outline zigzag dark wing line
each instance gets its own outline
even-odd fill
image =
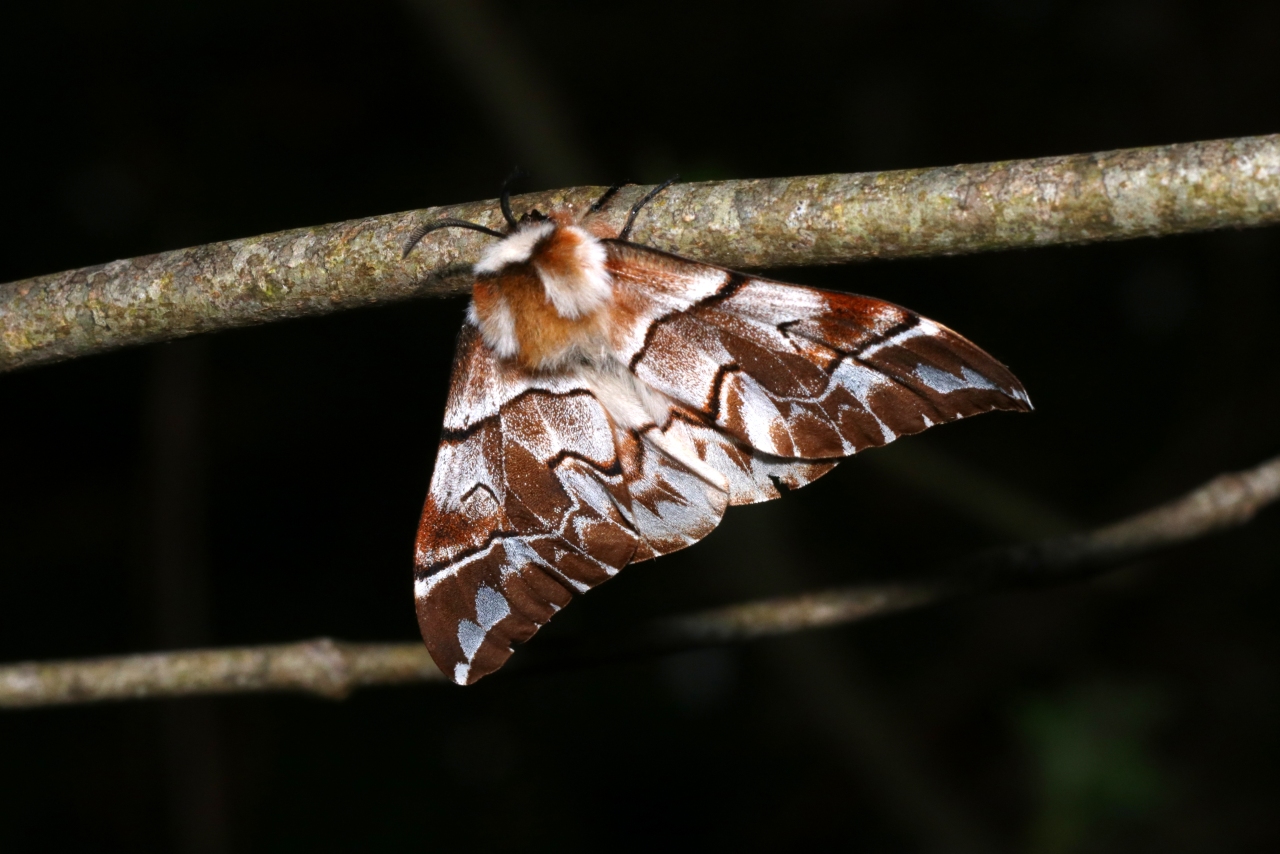
[[[633,563],[683,548],[705,537],[718,525],[728,504],[727,484],[719,473],[708,468],[698,457],[696,450],[679,424],[670,424],[664,429],[657,424],[634,430],[618,431],[617,444],[631,498],[632,518],[641,539],[632,558]]]
[[[606,242],[623,324],[614,344],[640,380],[681,403],[747,447],[776,458],[830,461],[957,418],[995,409],[1025,410],[1031,407],[1021,384],[1002,364],[953,331],[902,308],[874,299],[757,279],[623,242]]]
[[[640,541],[631,517],[629,496],[609,417],[587,387],[571,377],[540,378],[499,363],[472,326],[467,325],[461,333],[446,416],[446,427],[417,537],[415,591],[419,624],[430,653],[442,670],[460,684],[468,684],[499,668],[511,654],[511,644],[524,641],[571,599],[571,591],[584,591],[610,577],[630,561]]]

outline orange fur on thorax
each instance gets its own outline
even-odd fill
[[[512,315],[518,348],[515,358],[525,369],[538,370],[559,365],[576,350],[587,354],[596,350],[602,335],[603,311],[572,320],[562,317],[548,299],[538,275],[529,263],[510,266],[500,275],[477,280],[473,288],[473,298],[477,315],[483,320],[499,308],[499,300],[504,300]]]
[[[564,277],[570,276],[579,263],[576,253],[579,246],[583,241],[583,237],[563,228],[559,228],[537,246],[530,262],[536,262],[539,269],[550,275]]]

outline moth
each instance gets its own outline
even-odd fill
[[[940,424],[989,410],[1030,410],[1027,392],[1004,365],[945,326],[885,301],[753,277],[630,242],[638,213],[675,178],[644,195],[615,234],[598,215],[619,188],[614,186],[581,216],[566,208],[514,217],[505,185],[500,200],[506,232],[451,218],[418,226],[403,248],[404,257],[431,230],[454,227],[477,230],[495,238],[474,267],[475,283],[456,351],[440,446],[416,541],[415,596],[420,629],[435,664],[458,684],[470,684],[495,670],[573,597],[615,576],[622,568],[689,546],[714,530],[728,506],[772,500],[827,473],[846,456]]]

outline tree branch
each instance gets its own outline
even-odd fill
[[[637,241],[717,264],[749,268],[843,263],[864,258],[947,254],[1140,237],[1280,222],[1280,135],[1264,136],[1030,160],[877,173],[675,185],[643,212],[634,236]],[[501,225],[495,201],[485,201],[363,219],[193,247],[0,285],[0,371],[203,332],[326,313],[379,302],[466,292],[470,285],[469,268],[489,238],[467,231],[435,232],[403,263],[398,254],[404,238],[420,223],[448,216],[496,227]],[[602,190],[593,186],[528,195],[515,201],[519,209],[565,204],[581,209]],[[621,193],[607,216],[620,227],[626,208],[648,188],[635,186]]]
[[[800,596],[746,603],[658,621],[612,637],[582,639],[556,651],[528,656],[531,669],[728,643],[857,621],[979,592],[1054,584],[1085,577],[1249,521],[1260,509],[1280,498],[1280,456],[1245,472],[1223,475],[1169,503],[1091,532],[983,552],[923,582],[842,588]],[[30,707],[114,700],[273,691],[298,691],[339,699],[358,687],[444,680],[421,644],[358,644],[319,639],[293,644],[150,654],[75,661],[22,663],[0,667],[0,707]]]

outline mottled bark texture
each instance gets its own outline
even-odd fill
[[[565,649],[531,656],[533,665],[552,666],[741,641],[866,619],[983,591],[1051,584],[1093,575],[1170,547],[1248,522],[1260,509],[1280,499],[1280,460],[1279,456],[1245,472],[1220,476],[1177,500],[1094,531],[981,553],[923,582],[843,588],[788,598],[747,603],[660,621],[612,637],[584,639]],[[338,699],[361,686],[444,680],[422,644],[351,644],[322,639],[285,645],[151,654],[78,661],[24,663],[0,667],[0,707],[28,707],[112,700],[271,691],[300,691]]]
[[[1280,135],[1256,137],[1030,160],[876,173],[674,185],[641,215],[633,237],[639,242],[717,264],[742,268],[834,264],[865,258],[947,254],[1140,237],[1280,222]],[[495,202],[486,201],[369,218],[183,249],[0,285],[0,371],[208,331],[325,313],[384,301],[462,293],[470,286],[468,270],[489,238],[471,231],[447,230],[431,233],[406,262],[399,259],[402,240],[420,223],[446,217],[463,218],[496,228],[503,224]],[[590,187],[527,195],[513,201],[517,211],[567,204],[582,210],[602,189]],[[628,206],[648,188],[632,187],[619,194],[608,215],[620,227]]]

